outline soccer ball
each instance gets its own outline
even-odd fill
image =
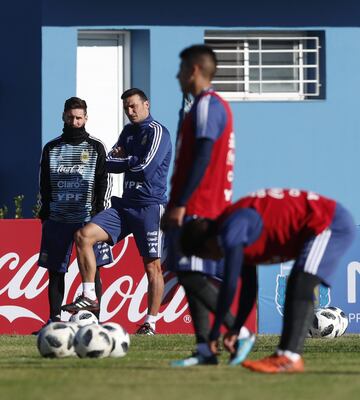
[[[113,343],[109,333],[106,329],[99,325],[95,324],[92,324],[81,327],[75,336],[74,341],[74,347],[77,355],[82,358],[86,357],[95,358],[103,358],[109,356],[112,348]]]
[[[38,334],[37,339],[37,347],[40,353],[43,357],[54,358],[61,358],[76,355],[73,346],[73,342],[75,334],[72,328],[65,323],[61,322],[53,322],[42,328]]]
[[[340,317],[340,322],[341,328],[339,333],[338,336],[342,336],[345,332],[347,328],[349,323],[347,315],[339,308],[337,307],[332,306],[326,308],[329,309],[333,311],[339,315]]]
[[[341,329],[341,322],[340,315],[336,312],[328,308],[321,308],[316,311],[314,317],[312,325],[309,330],[310,336],[314,338],[334,338],[339,336]]]
[[[78,324],[81,328],[81,326],[85,326],[91,324],[98,324],[98,320],[96,316],[91,312],[89,311],[81,310],[71,316],[69,320],[70,322],[74,322]]]
[[[74,334],[74,336],[75,336],[77,332],[80,328],[79,324],[75,323],[77,322],[70,321],[66,321],[68,322],[64,322],[65,324],[71,328]]]
[[[126,355],[128,351],[130,344],[130,337],[128,333],[124,329],[121,325],[113,322],[109,322],[102,325],[108,332],[112,340],[112,349],[109,357],[122,357]]]

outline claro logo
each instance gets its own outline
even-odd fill
[[[347,292],[348,296],[348,303],[356,303],[357,295],[357,274],[360,274],[360,263],[356,261],[352,261],[354,262],[349,263],[347,269],[347,284],[348,288]]]

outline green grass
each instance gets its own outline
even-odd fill
[[[222,400],[241,399],[256,400],[275,399],[279,400],[324,399],[351,400],[360,398],[360,343],[358,335],[346,335],[340,338],[331,340],[321,339],[307,339],[305,353],[306,373],[291,375],[264,375],[251,372],[241,367],[227,367],[227,354],[220,356],[220,365],[176,369],[168,367],[170,360],[187,356],[193,348],[194,338],[187,335],[158,335],[154,337],[133,336],[129,354],[123,359],[45,359],[40,357],[36,348],[36,337],[26,336],[0,336],[0,398],[6,400],[44,399],[55,400],[113,400],[170,400],[174,399],[189,400]],[[259,336],[250,358],[260,358],[273,352],[278,340],[277,336]]]

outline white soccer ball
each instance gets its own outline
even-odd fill
[[[89,311],[81,310],[71,316],[69,320],[70,322],[74,322],[78,324],[81,328],[81,326],[85,326],[91,324],[98,324],[98,320],[96,316],[91,312]]]
[[[66,321],[68,322],[63,322],[72,329],[74,333],[74,337],[79,329],[80,329],[80,325],[75,322],[71,321]]]
[[[340,317],[340,322],[341,328],[339,332],[338,336],[342,336],[345,332],[347,328],[349,323],[347,315],[339,308],[337,307],[331,306],[326,308],[329,309],[333,311],[339,315]]]
[[[73,342],[75,334],[72,328],[65,323],[61,322],[53,322],[42,328],[38,334],[37,339],[37,347],[40,353],[43,357],[54,358],[61,358],[76,355],[73,346]]]
[[[100,325],[107,330],[112,340],[112,349],[109,357],[124,357],[127,353],[129,349],[130,343],[130,336],[121,325],[113,322],[110,322]]]
[[[112,348],[113,342],[108,331],[100,325],[95,324],[92,324],[81,327],[75,336],[74,341],[74,347],[77,355],[82,358],[88,357],[93,358],[103,358],[109,356]]]
[[[341,322],[340,315],[332,310],[327,308],[321,308],[316,311],[314,317],[312,325],[309,330],[310,336],[314,338],[334,338],[338,337],[341,329]]]

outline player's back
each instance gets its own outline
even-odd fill
[[[296,189],[264,189],[253,193],[248,196],[241,199],[227,209],[222,218],[224,218],[240,208],[253,208],[260,214],[263,224],[262,234],[253,244],[245,248],[244,252],[246,261],[256,263],[272,263],[294,258],[306,239],[322,232],[330,225],[335,211],[336,202],[333,200],[312,192],[301,191]]]

